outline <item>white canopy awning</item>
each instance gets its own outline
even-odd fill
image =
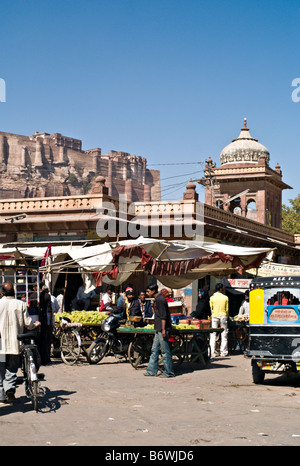
[[[207,275],[224,276],[235,272],[257,267],[265,260],[271,260],[275,249],[267,248],[249,248],[215,243],[191,241],[170,241],[141,237],[135,240],[127,240],[90,246],[55,246],[51,248],[51,263],[40,269],[45,272],[52,271],[56,273],[66,269],[79,268],[86,272],[94,273],[96,277],[107,283],[117,285],[127,281],[132,273],[141,271],[149,273],[157,278],[164,285],[171,288],[183,288],[193,281]],[[1,247],[0,254],[13,253],[19,257],[29,257],[41,260],[45,257],[46,247],[20,248],[9,248]]]

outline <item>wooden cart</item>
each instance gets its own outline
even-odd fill
[[[245,352],[248,348],[249,344],[249,322],[245,321],[228,321],[228,348],[230,353],[233,353],[237,351],[241,352]]]
[[[65,364],[72,365],[79,361],[80,355],[86,356],[86,353],[93,340],[102,334],[102,324],[80,323],[61,325],[60,323],[56,323],[53,329],[53,344],[52,353],[54,357],[59,356],[59,354]]]
[[[220,328],[215,329],[209,328],[204,329],[171,329],[169,337],[169,342],[172,358],[174,368],[186,360],[193,369],[205,368],[210,358],[209,336],[213,332],[221,333],[224,329]],[[150,357],[152,344],[155,330],[146,328],[125,328],[118,328],[118,333],[126,333],[133,334],[133,339],[129,346],[128,357],[132,366],[137,369],[148,363]],[[161,358],[158,365],[163,366]]]

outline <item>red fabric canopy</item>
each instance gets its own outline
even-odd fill
[[[239,258],[221,252],[217,252],[190,259],[186,259],[170,261],[165,261],[154,258],[145,250],[143,246],[135,245],[124,245],[116,248],[113,252],[112,269],[109,271],[99,272],[95,272],[94,276],[97,286],[101,286],[103,276],[107,276],[111,280],[116,280],[118,275],[119,268],[118,265],[118,261],[120,257],[126,257],[129,259],[133,257],[140,257],[141,261],[140,266],[146,271],[155,276],[178,276],[183,275],[190,271],[190,270],[199,268],[203,264],[214,264],[220,260],[225,264],[229,262],[231,263],[236,272],[242,274],[246,269],[258,266],[264,258],[266,254],[265,253],[259,254],[252,263],[245,266]]]

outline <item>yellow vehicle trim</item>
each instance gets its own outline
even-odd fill
[[[249,292],[249,321],[250,325],[253,324],[263,324],[264,322],[264,290],[262,289],[255,289]]]

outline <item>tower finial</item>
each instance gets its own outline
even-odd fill
[[[244,118],[244,128],[247,129],[247,118]]]

